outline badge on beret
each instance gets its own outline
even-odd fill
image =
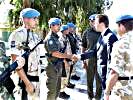
[[[52,39],[51,41],[50,39],[49,44],[52,45],[53,43]]]
[[[11,41],[11,48],[14,48],[15,46],[15,41]]]

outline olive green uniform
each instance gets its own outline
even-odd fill
[[[47,96],[47,100],[56,100],[57,96],[58,97],[60,90],[61,86],[61,82],[62,68],[62,63],[64,63],[60,60],[59,59],[59,58],[54,57],[50,56],[52,57],[48,57],[48,66],[46,68],[46,73],[48,78],[47,80],[47,84],[46,82],[47,86],[48,90],[49,90]],[[48,35],[45,40],[45,47],[48,54],[50,54],[55,51],[60,51],[61,49],[61,45],[58,39],[59,39],[58,35],[55,33],[48,33]]]

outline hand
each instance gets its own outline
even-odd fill
[[[84,61],[83,64],[83,68],[86,69],[87,69],[88,66],[87,61]]]
[[[29,94],[33,94],[35,91],[35,89],[32,83],[31,82],[27,85],[26,86],[26,90]]]
[[[22,57],[17,57],[16,60],[18,65],[17,69],[21,69],[24,65],[25,63],[25,59]]]
[[[109,100],[109,95],[104,94],[104,100]]]
[[[74,54],[73,55],[71,59],[71,60],[75,62],[79,60],[78,55]]]

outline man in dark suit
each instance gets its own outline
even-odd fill
[[[95,27],[96,31],[101,32],[101,34],[97,42],[96,46],[93,46],[95,47],[91,50],[89,50],[83,54],[77,56],[78,59],[84,60],[90,58],[95,55],[97,55],[97,67],[98,73],[100,76],[100,77],[102,84],[102,88],[104,91],[106,87],[105,83],[106,81],[106,77],[108,70],[107,66],[108,64],[109,62],[110,64],[111,57],[110,55],[112,50],[113,44],[114,42],[118,40],[115,34],[108,28],[109,26],[109,21],[108,16],[107,16],[103,14],[98,14],[97,16],[96,14],[95,21]],[[74,60],[74,55],[73,58]],[[76,57],[75,58],[76,60]]]
[[[100,100],[99,99],[101,96],[101,91],[102,89],[100,83],[102,83],[98,80],[100,79],[98,74],[97,71],[97,56],[93,56],[95,57],[91,57],[89,60],[85,60],[83,61],[84,63],[84,68],[86,69],[87,75],[87,87],[88,95],[89,99],[92,99],[94,96],[96,100]],[[90,27],[89,27],[83,32],[82,39],[82,50],[83,54],[86,50],[89,50],[93,48],[96,44],[100,35],[100,32],[96,32],[94,25],[95,25],[95,16],[98,14],[94,14],[90,16],[89,15],[88,19]],[[96,82],[96,92],[94,95],[93,86],[94,78]]]

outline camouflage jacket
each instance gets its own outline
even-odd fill
[[[133,76],[133,52],[132,54],[133,48],[133,31],[131,31],[127,33],[123,36],[122,36],[120,40],[115,43],[114,44],[111,56],[111,62],[109,67],[117,72],[119,76],[124,77],[126,77]],[[113,89],[114,93],[120,96],[133,96],[133,80],[118,80],[116,84]]]

